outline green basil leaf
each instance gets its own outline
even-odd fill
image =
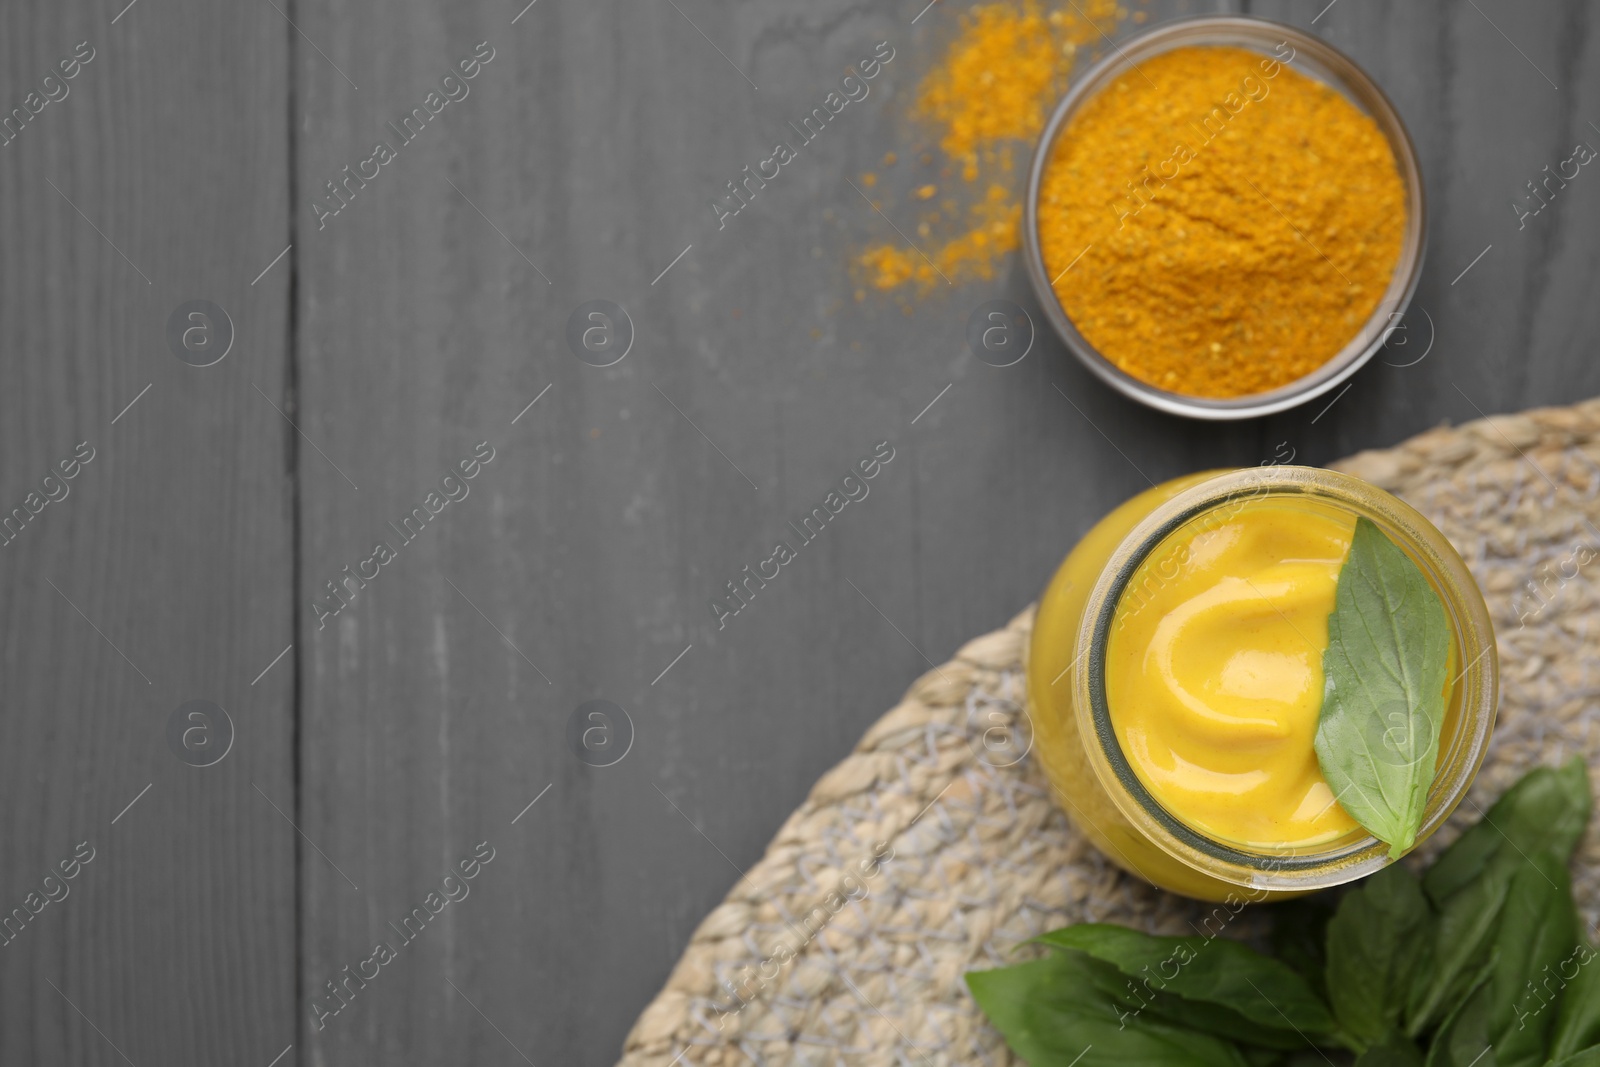
[[[1509,879],[1487,878],[1456,895],[1439,915],[1432,968],[1421,973],[1408,998],[1406,1012],[1406,1032],[1415,1038],[1456,1009],[1484,974],[1490,962],[1494,934],[1509,886]]]
[[[966,981],[976,1000],[1016,1054],[1036,1067],[1073,1064],[1077,1067],[1127,1067],[1128,1063],[1160,1067],[1251,1067],[1235,1045],[1226,1040],[1138,1013],[1139,1003],[1126,993],[1127,980],[1116,968],[1079,952],[1063,951],[1037,961],[1000,969],[966,973]]]
[[[1582,757],[1575,757],[1561,768],[1540,767],[1528,772],[1442,854],[1424,876],[1424,889],[1437,906],[1441,906],[1453,895],[1468,888],[1498,862],[1513,867],[1525,858],[1551,857],[1563,863],[1568,862],[1587,825],[1592,805],[1587,770]]]
[[[1039,937],[1055,951],[1044,960],[965,976],[975,998],[1018,1055],[1037,1067],[1321,1067],[1350,1060],[1325,1046],[1343,1045],[1361,1052],[1356,1067],[1600,1067],[1600,967],[1589,967],[1599,954],[1581,939],[1567,867],[1592,807],[1585,765],[1577,758],[1559,770],[1545,768],[1530,772],[1450,847],[1420,882],[1404,868],[1392,865],[1346,893],[1333,913],[1317,900],[1274,906],[1276,959],[1219,936],[1157,937],[1114,925],[1082,924]],[[1410,1040],[1431,1034],[1425,1053]]]
[[[1492,955],[1495,960],[1489,983],[1490,1005],[1488,1032],[1501,1067],[1537,1067],[1545,1062],[1546,1040],[1556,1020],[1559,989],[1558,967],[1572,956],[1579,943],[1578,918],[1572,897],[1570,875],[1565,864],[1544,856],[1541,861],[1522,864],[1512,879],[1502,912]]]
[[[1562,1059],[1550,1061],[1549,1067],[1600,1067],[1600,1046],[1589,1048]]]
[[[1600,1044],[1600,966],[1593,965],[1598,954],[1590,945],[1580,942],[1572,956],[1556,966],[1556,979],[1563,984],[1560,990],[1560,1003],[1549,1052],[1551,1060],[1561,1060]],[[1536,983],[1543,990],[1544,983]]]
[[[1334,611],[1328,621],[1329,643],[1324,653],[1324,697],[1314,743],[1321,771],[1342,807],[1398,857],[1414,845],[1434,775],[1445,702],[1450,633],[1442,602],[1418,566],[1368,519],[1359,517],[1349,554],[1339,574]]]
[[[1324,1035],[1314,1036],[1288,1028],[1268,1026],[1255,1022],[1233,1010],[1214,1003],[1187,999],[1170,994],[1141,992],[1145,999],[1134,1019],[1155,1019],[1192,1029],[1247,1046],[1240,1049],[1249,1057],[1252,1051],[1269,1051],[1276,1054],[1316,1049],[1315,1040],[1332,1041]]]
[[[1327,962],[1327,927],[1335,911],[1325,895],[1313,895],[1269,906],[1272,922],[1271,944],[1274,954],[1299,973],[1320,999],[1328,1001],[1325,973]]]
[[[1328,1053],[1319,1048],[1308,1048],[1293,1052],[1272,1052],[1247,1047],[1242,1049],[1252,1067],[1330,1067],[1330,1058]],[[1334,1064],[1348,1065],[1351,1061],[1347,1054],[1335,1053],[1333,1059]]]
[[[1055,947],[1078,950],[1115,966],[1145,992],[1170,994],[1188,1000],[1230,1009],[1260,1027],[1306,1035],[1304,1040],[1287,1045],[1301,1048],[1313,1036],[1330,1035],[1336,1028],[1333,1015],[1300,975],[1283,962],[1261,955],[1244,944],[1221,937],[1158,937],[1110,924],[1080,924],[1043,935],[1037,940]]]
[[[1588,821],[1591,803],[1586,767],[1579,757],[1560,769],[1540,768],[1528,773],[1442,854],[1423,878],[1423,888],[1440,915],[1432,969],[1421,975],[1408,1000],[1406,1029],[1413,1037],[1425,1031],[1459,1003],[1477,972],[1487,964],[1500,915],[1516,871],[1531,862],[1565,867]]]
[[[1343,1029],[1362,1047],[1380,1044],[1397,1029],[1407,998],[1418,974],[1426,973],[1432,955],[1435,920],[1417,877],[1400,865],[1390,865],[1344,896],[1327,929],[1327,984],[1334,1013]]]
[[[1025,1022],[1024,1009],[1032,997],[1053,985],[1061,985],[1064,991],[1070,992],[1068,973],[1054,957],[991,970],[967,972],[965,982],[981,1009],[1017,1055],[1030,1062],[1049,1063],[1041,1042],[1035,1041]]]
[[[1423,1055],[1413,1043],[1396,1034],[1390,1036],[1385,1042],[1371,1046],[1356,1059],[1354,1067],[1422,1067],[1424,1061]]]
[[[1432,1041],[1424,1067],[1499,1067],[1499,1062],[1490,1041],[1487,1026],[1490,1003],[1487,975],[1481,973],[1469,994],[1453,1011]]]

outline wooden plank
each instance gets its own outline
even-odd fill
[[[1593,313],[1571,296],[1594,270],[1570,238],[1555,260],[1530,257],[1523,299],[1495,300],[1507,276],[1448,283],[1492,233],[1514,165],[1493,157],[1496,144],[1569,137],[1566,113],[1476,72],[1522,62],[1466,13],[1339,3],[1319,25],[1378,75],[1420,137],[1435,198],[1434,244],[1421,304],[1445,313],[1436,354],[1416,367],[1368,369],[1339,403],[1230,427],[1160,417],[1108,393],[1046,336],[1017,368],[987,368],[961,349],[971,309],[994,296],[1028,300],[1022,271],[900,306],[856,299],[844,265],[852,249],[889,231],[844,181],[908,142],[907,98],[948,35],[957,4],[910,25],[920,5],[709,5],[457,5],[447,18],[415,0],[389,8],[382,25],[316,9],[300,23],[322,52],[297,45],[299,158],[303,427],[326,455],[301,450],[306,549],[296,609],[306,633],[304,826],[328,857],[306,856],[303,987],[309,998],[388,941],[397,957],[317,1013],[301,1004],[307,1046],[323,1059],[604,1062],[667,973],[689,933],[824,772],[921,671],[1028,603],[1074,539],[1108,508],[1146,484],[1201,467],[1259,463],[1285,441],[1311,463],[1473,414],[1452,382],[1489,410],[1554,399],[1583,365],[1571,342]],[[720,231],[706,201],[880,39],[898,50],[873,95]],[[870,490],[723,628],[707,605],[882,440],[896,449]],[[607,368],[580,361],[566,345],[570,315],[591,299],[625,306],[636,336],[626,358]],[[573,714],[596,698],[618,703],[632,720],[633,745],[613,767],[581,762],[568,739]],[[484,840],[496,858],[413,939],[392,928]],[[409,140],[392,130],[482,40],[495,56]],[[414,537],[394,529],[482,441],[495,455]],[[395,154],[320,213],[308,198],[371,156],[379,139]],[[324,584],[371,558],[366,575],[335,615]],[[1559,67],[1575,87],[1594,77],[1587,53]],[[1556,48],[1557,27],[1544,25],[1524,48]],[[1511,7],[1484,5],[1505,26]]]
[[[0,548],[0,647],[5,648],[0,913],[38,912],[0,939],[0,1063],[266,1064],[293,1042],[295,833],[252,786],[293,812],[293,656],[256,677],[291,640],[292,431],[265,399],[282,404],[287,382],[288,267],[251,282],[287,243],[287,25],[268,5],[225,11],[191,0],[131,5],[72,2],[11,5],[0,17],[6,56],[0,102],[38,112],[1,136],[0,346],[0,508],[28,507],[54,493]],[[225,359],[205,368],[180,361],[168,347],[168,318],[180,304],[202,298],[224,307],[235,335]],[[232,719],[232,742],[209,767],[183,763],[168,745],[168,722],[182,703],[210,700]],[[187,743],[224,745],[220,720]]]
[[[1025,603],[1098,498],[1106,505],[1134,478],[1090,424],[1072,422],[1046,384],[1060,359],[1031,361],[1020,376],[992,375],[952,345],[977,294],[936,302],[910,323],[895,307],[856,307],[841,263],[852,245],[880,231],[841,177],[867,167],[903,134],[898,109],[914,78],[892,67],[876,100],[735,225],[719,232],[705,202],[802,106],[881,40],[931,48],[942,36],[841,4],[809,13],[772,2],[723,18],[708,7],[531,7],[515,25],[499,8],[471,4],[443,23],[412,4],[391,14],[403,37],[308,12],[305,32],[362,85],[356,98],[329,65],[309,55],[300,188],[314,191],[360,157],[481,39],[496,51],[463,100],[450,104],[302,247],[306,431],[361,485],[359,493],[305,452],[306,554],[299,609],[306,624],[326,583],[388,541],[397,554],[306,647],[306,829],[362,890],[325,863],[307,864],[305,988],[311,995],[363,959],[479,840],[498,852],[471,890],[333,1014],[309,1023],[308,1046],[325,1059],[527,1055],[535,1062],[604,1061],[664,976],[689,932],[823,771],[925,665]],[[707,604],[882,439],[897,449],[865,500],[724,631]],[[589,367],[565,348],[567,317],[581,302],[602,297],[625,305],[638,333],[632,352],[612,368]],[[567,745],[568,722],[581,703],[602,697],[623,706],[637,733],[629,755],[612,768],[581,764]],[[497,457],[411,544],[391,528],[484,439]],[[1042,524],[1018,523],[1040,484],[1084,483],[1052,503]],[[1134,457],[1155,477],[1180,469],[1147,442]],[[960,385],[913,426],[912,419],[956,376]],[[1110,456],[1103,474],[1076,458]]]
[[[1427,266],[1406,327],[1419,341],[1433,335],[1433,349],[1418,363],[1411,352],[1375,363],[1358,375],[1351,390],[1307,438],[1309,456],[1317,463],[1360,448],[1384,446],[1445,419],[1463,421],[1483,414],[1572,401],[1600,392],[1600,371],[1582,353],[1600,325],[1600,309],[1579,294],[1591,291],[1598,269],[1580,234],[1592,232],[1600,219],[1600,192],[1587,190],[1587,167],[1539,213],[1520,218],[1512,203],[1539,205],[1526,185],[1570,157],[1579,140],[1600,149],[1600,134],[1578,101],[1589,98],[1600,71],[1600,44],[1588,30],[1594,13],[1579,1],[1544,5],[1535,10],[1502,1],[1396,7],[1364,0],[1342,0],[1331,8],[1272,0],[1252,0],[1252,12],[1312,29],[1363,64],[1394,102],[1419,148],[1428,193],[1431,229]]]

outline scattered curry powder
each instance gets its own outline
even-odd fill
[[[1038,217],[1043,261],[1062,306],[1083,336],[1116,366],[1153,386],[1188,395],[1226,399],[1271,390],[1303,377],[1333,357],[1362,329],[1382,298],[1399,257],[1406,218],[1406,194],[1390,144],[1373,121],[1337,91],[1275,59],[1232,47],[1184,47],[1142,61],[1091,99],[1059,138],[1041,184]]]
[[[915,248],[891,244],[873,246],[860,253],[857,264],[866,270],[873,286],[880,290],[889,290],[914,281],[924,289],[950,281],[994,278],[1000,257],[1018,247],[1021,208],[1012,192],[1004,185],[992,184],[983,198],[971,204],[965,212],[963,230],[932,247],[927,256]],[[923,223],[930,231],[933,223]]]
[[[932,244],[885,243],[864,249],[856,258],[856,268],[870,287],[887,292],[913,282],[921,292],[948,283],[993,279],[1004,257],[1019,246],[1021,169],[1015,162],[1025,158],[1066,84],[1080,50],[1099,45],[1126,12],[1113,0],[999,0],[974,6],[960,17],[958,33],[938,63],[922,77],[911,115],[934,133],[946,163],[945,178],[959,177],[970,187],[959,210],[921,219],[934,235]],[[920,183],[911,196],[923,200],[922,190],[935,187]],[[931,166],[935,161],[925,154],[921,162]]]
[[[1051,97],[1064,73],[1049,21],[1034,0],[1020,6],[998,3],[977,6],[961,17],[961,34],[950,47],[942,63],[923,78],[917,94],[916,115],[932,121],[941,131],[940,147],[949,158],[961,161],[968,181],[976,178],[977,152],[1001,139],[1028,139],[1042,128]]]

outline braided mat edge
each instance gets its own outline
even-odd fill
[[[663,989],[632,1028],[620,1067],[691,1065],[1007,1065],[1016,1062],[968,996],[962,973],[1018,960],[1017,946],[1045,930],[1078,921],[1114,921],[1159,933],[1183,933],[1212,907],[1159,892],[1108,863],[1076,833],[1051,799],[1043,775],[1030,758],[995,767],[983,741],[996,730],[1026,732],[1022,659],[1033,619],[1031,606],[1001,629],[977,638],[911,685],[902,701],[876,722],[781,827],[762,858],[699,926]],[[1501,709],[1489,756],[1461,812],[1422,851],[1438,850],[1529,767],[1583,751],[1593,764],[1600,748],[1600,594],[1585,567],[1600,551],[1600,404],[1600,399],[1430,430],[1390,449],[1364,452],[1333,465],[1401,495],[1438,525],[1469,563],[1491,607],[1502,665]],[[1600,824],[1598,819],[1574,864],[1575,887],[1591,928],[1600,916]],[[1251,936],[1249,912],[1228,933]]]

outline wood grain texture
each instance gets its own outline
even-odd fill
[[[0,150],[0,499],[8,517],[81,442],[94,456],[0,552],[0,648],[4,648],[0,910],[9,917],[83,841],[95,857],[0,949],[0,1063],[265,1064],[294,1040],[295,833],[252,787],[254,782],[292,812],[293,661],[250,683],[291,640],[292,430],[255,389],[282,404],[288,366],[288,271],[249,283],[287,243],[288,28],[269,6],[227,12],[194,1],[132,6],[72,3],[11,5],[0,16],[0,99],[7,114],[33,89],[57,95]],[[224,361],[203,369],[180,362],[167,347],[166,319],[179,303],[201,297],[225,307],[237,334]],[[214,767],[186,766],[167,746],[168,718],[181,703],[200,698],[224,707],[236,731],[230,752]],[[83,42],[89,59],[64,83],[56,66]]]
[[[307,991],[361,957],[480,840],[498,851],[465,900],[452,905],[319,1032],[305,1017],[312,1059],[606,1062],[698,923],[822,773],[917,674],[1027,603],[1079,532],[1142,485],[1201,467],[1259,463],[1285,442],[1307,463],[1395,441],[1442,420],[1576,398],[1600,388],[1581,341],[1592,334],[1594,192],[1579,185],[1520,235],[1505,201],[1580,130],[1600,58],[1578,3],[1527,13],[1501,2],[1478,5],[1563,87],[1555,92],[1472,7],[1339,1],[1313,27],[1363,62],[1395,100],[1422,149],[1433,217],[1429,265],[1419,297],[1439,335],[1422,364],[1365,369],[1339,401],[1227,428],[1158,417],[1102,389],[1048,337],[1015,369],[982,366],[961,344],[970,309],[995,295],[1032,302],[1019,266],[994,283],[937,293],[906,315],[892,301],[856,301],[844,264],[852,247],[891,235],[844,180],[916,141],[905,114],[915,82],[948,38],[960,4],[941,4],[912,27],[919,5],[684,3],[536,5],[522,12],[485,3],[388,7],[382,28],[348,8],[305,12],[305,31],[362,86],[357,96],[322,57],[298,50],[296,81],[306,86],[298,183],[308,194],[360,156],[480,40],[496,50],[479,77],[302,248],[300,357],[307,430],[362,486],[356,494],[315,455],[300,453],[306,507],[301,622],[327,579],[362,556],[476,441],[491,441],[497,458],[306,647],[305,804],[308,831],[363,889],[312,857],[305,870]],[[705,204],[880,39],[897,54],[873,92],[721,231]],[[707,605],[880,439],[897,450],[870,492],[720,631]],[[624,305],[637,333],[627,359],[605,370],[579,363],[563,341],[569,313],[596,297]],[[567,721],[582,701],[616,701],[634,724],[634,747],[613,767],[584,766],[568,747]],[[1256,4],[1250,10],[1309,26],[1321,6]],[[1491,241],[1497,247],[1458,284],[1449,283]],[[1152,5],[1158,16],[1212,7]]]
[[[9,108],[82,39],[97,57],[0,157],[1,508],[11,508],[81,440],[97,457],[0,555],[10,741],[0,752],[7,797],[0,907],[15,905],[85,838],[98,857],[0,956],[0,1062],[184,1062],[301,1063],[608,1062],[697,925],[823,773],[918,673],[1028,603],[1078,534],[1148,480],[1275,456],[1281,441],[1315,464],[1452,420],[1595,394],[1597,181],[1587,168],[1521,229],[1509,201],[1581,139],[1598,145],[1596,17],[1578,0],[1548,5],[1249,1],[1243,9],[1310,27],[1355,56],[1391,95],[1421,149],[1432,214],[1428,266],[1417,299],[1436,333],[1428,357],[1412,367],[1369,366],[1337,401],[1234,427],[1177,422],[1104,390],[1048,336],[1016,368],[988,368],[964,350],[968,313],[994,296],[1033,305],[1021,267],[914,302],[855,298],[849,252],[893,234],[846,181],[923,138],[906,117],[915,84],[950,37],[962,3],[898,4],[754,2],[263,4],[222,12],[181,0],[143,0],[125,11],[35,2],[0,13],[0,106]],[[876,84],[724,229],[706,205],[881,40],[896,54]],[[870,489],[721,629],[708,605],[881,440],[896,451]],[[496,858],[320,1030],[309,1007],[486,840]],[[167,751],[166,718],[191,697],[227,707],[239,736],[222,764],[191,769]],[[166,316],[191,297],[226,306],[238,337],[223,363],[194,369],[166,350]],[[636,334],[627,358],[606,369],[578,361],[565,342],[569,315],[594,298],[624,305]],[[581,763],[567,735],[576,708],[600,698],[627,710],[633,745],[614,767]],[[482,41],[494,58],[406,144],[392,129]],[[483,441],[495,455],[408,543],[392,529]],[[313,603],[382,541],[396,553],[323,628]],[[313,206],[382,140],[397,151],[331,216]],[[1147,4],[1153,18],[1242,5]],[[298,633],[297,649],[250,684]]]

